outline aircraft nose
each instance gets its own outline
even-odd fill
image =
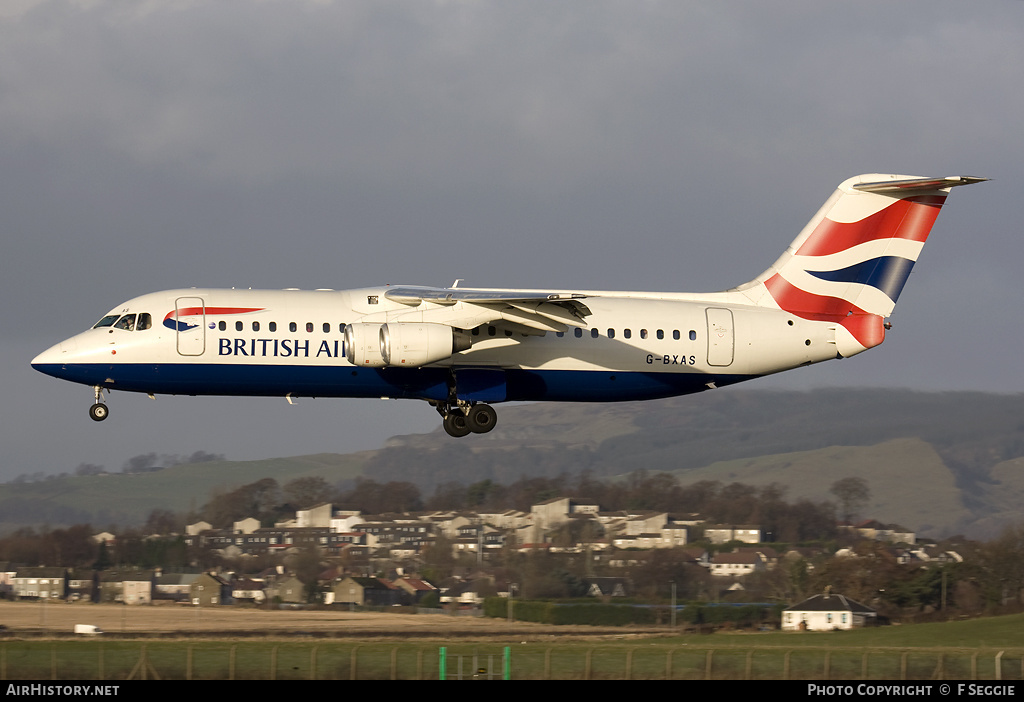
[[[73,340],[66,340],[51,347],[39,354],[31,361],[31,365],[38,371],[50,374],[47,369],[62,364],[67,354],[73,352],[77,346]]]

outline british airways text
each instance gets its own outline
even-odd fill
[[[345,356],[345,345],[343,340],[322,340],[317,347],[312,346],[310,340],[286,339],[265,339],[219,338],[218,355],[223,356],[274,357],[331,357],[336,358]]]

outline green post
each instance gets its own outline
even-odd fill
[[[506,646],[503,652],[503,680],[511,680],[511,660],[510,647]]]
[[[439,652],[439,680],[446,680],[446,647],[440,647]]]

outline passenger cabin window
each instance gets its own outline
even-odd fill
[[[331,331],[331,327],[330,323],[326,322],[324,322],[322,326],[323,327],[323,331],[325,334],[330,332]]]
[[[680,333],[678,330],[674,330],[673,333],[673,339],[675,340],[679,340],[680,338]]]
[[[607,331],[607,335],[609,339],[614,339],[615,337],[615,333],[614,329],[610,328]]]
[[[297,331],[297,323],[293,322],[289,322],[289,329],[292,333],[293,332]]]
[[[631,338],[631,330],[627,328],[623,330],[623,334],[624,338],[628,339]]]
[[[660,329],[658,329],[656,335],[658,340],[664,339],[664,331]]]
[[[260,329],[260,323],[257,321],[253,321],[252,324],[252,330],[257,333]]]
[[[235,326],[236,331],[242,332],[243,328],[243,322],[239,321],[236,321]]]
[[[591,337],[595,339],[599,337],[599,330],[595,328],[594,327],[591,331]]]
[[[314,326],[312,322],[307,322],[305,326],[305,329],[307,333],[312,333],[314,330]]]
[[[268,327],[270,332],[276,332],[277,330],[277,326],[276,322],[271,321],[273,322],[269,322]]]
[[[695,341],[697,337],[697,334],[695,330],[690,330],[689,333],[689,338],[691,341]]]
[[[226,331],[226,322],[221,320],[218,324],[218,329],[221,331]]]

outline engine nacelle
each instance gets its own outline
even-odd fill
[[[443,324],[390,322],[381,326],[379,333],[379,351],[384,363],[390,366],[409,367],[418,367],[445,359],[458,352],[470,349],[472,341],[470,335]]]
[[[345,325],[344,338],[347,360],[354,365],[379,368],[387,365],[381,356],[380,334],[382,325],[378,323],[357,323]]]

